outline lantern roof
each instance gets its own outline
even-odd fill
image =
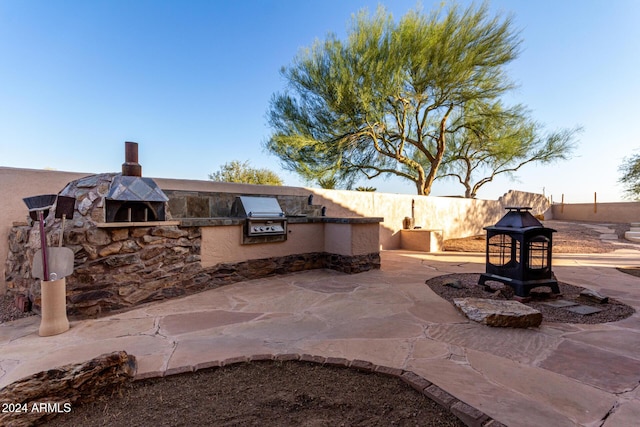
[[[532,230],[538,229],[549,230],[553,232],[557,231],[546,227],[529,212],[530,207],[505,207],[509,211],[493,226],[484,227],[485,230],[502,231],[510,233],[523,233]]]
[[[543,227],[542,223],[538,220],[529,212],[533,208],[529,207],[505,207],[508,211],[495,225],[495,227],[521,228],[536,227]]]

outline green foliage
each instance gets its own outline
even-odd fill
[[[441,8],[428,15],[413,10],[397,22],[381,6],[372,17],[365,11],[355,15],[346,40],[339,40],[332,34],[299,53],[291,65],[281,70],[289,89],[272,97],[268,118],[273,131],[265,147],[280,158],[284,167],[313,182],[331,175],[342,184],[351,185],[362,173],[369,178],[387,174],[394,174],[413,181],[419,194],[429,194],[447,147],[447,139],[465,127],[461,120],[465,106],[470,103],[490,105],[514,87],[505,74],[505,66],[517,57],[520,42],[509,17],[489,17],[487,4],[462,10],[455,5],[446,10]]]
[[[377,191],[377,188],[368,186],[359,186],[355,188],[356,191],[367,192],[373,192]]]
[[[271,170],[264,168],[254,168],[250,166],[249,161],[240,162],[236,159],[221,166],[219,171],[208,175],[210,180],[218,182],[228,182],[254,184],[269,185],[283,185],[282,179]]]
[[[337,179],[333,176],[326,176],[328,177],[323,177],[317,178],[317,184],[321,187],[319,188],[328,189],[334,189],[338,188],[338,183]]]
[[[625,194],[627,198],[635,200],[640,200],[640,152],[624,159],[622,164],[619,169],[623,176],[618,181],[623,184],[625,188]]]
[[[447,148],[437,178],[453,178],[465,187],[465,197],[474,198],[481,187],[490,182],[498,175],[503,174],[512,175],[522,167],[530,163],[548,164],[558,160],[566,160],[575,147],[574,138],[581,129],[561,130],[544,135],[542,126],[531,119],[527,110],[520,105],[510,108],[504,108],[500,102],[490,105],[484,105],[476,103],[468,103],[463,110],[464,116],[456,119],[463,124],[462,128],[447,139]]]

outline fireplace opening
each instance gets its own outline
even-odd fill
[[[165,221],[164,208],[164,203],[144,202],[133,202],[107,201],[107,215],[106,222],[137,222],[160,221]]]

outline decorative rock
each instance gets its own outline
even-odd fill
[[[108,245],[101,250],[98,254],[101,257],[106,257],[111,255],[118,254],[122,248],[123,244],[122,242],[115,242],[109,245]]]
[[[546,287],[539,287],[531,289],[529,293],[529,296],[534,299],[548,299],[552,297],[552,290],[548,287],[544,286]]]
[[[115,229],[111,231],[111,237],[114,242],[128,239],[129,235],[129,229],[127,228],[118,228],[120,229]]]
[[[167,240],[163,238],[158,236],[144,235],[142,239],[144,243],[149,244],[158,244],[165,243]]]
[[[591,306],[582,305],[578,305],[576,306],[572,306],[565,309],[575,313],[583,315],[589,315],[597,313],[602,311],[602,309],[599,309]]]
[[[152,230],[151,233],[153,236],[157,236],[169,238],[178,238],[183,237],[189,234],[185,231],[181,230],[174,226],[172,227],[162,226],[164,227],[157,227]]]
[[[131,240],[128,240],[124,241],[122,246],[121,253],[131,253],[136,252],[141,249],[140,248],[140,247],[135,241]]]
[[[601,294],[596,291],[589,289],[584,289],[580,294],[580,298],[586,299],[586,300],[595,302],[603,304],[608,303],[608,297]]]
[[[85,199],[79,202],[77,208],[79,212],[83,215],[86,215],[89,211],[92,205],[92,201],[87,198],[85,198]]]
[[[465,287],[461,284],[460,280],[451,280],[453,281],[448,281],[444,283],[444,286],[450,287],[456,289],[461,289]]]
[[[23,426],[29,426],[49,420],[61,412],[70,412],[74,405],[93,401],[99,396],[116,390],[126,382],[133,380],[137,369],[137,363],[135,357],[122,351],[102,355],[83,363],[66,365],[61,367],[40,372],[12,383],[3,388],[0,392],[0,406],[9,405],[18,405],[26,410],[21,412],[9,412],[1,411],[0,416],[0,425]]]
[[[484,287],[485,291],[490,292],[503,291],[501,290],[506,289],[506,285],[500,282],[493,281],[489,281],[484,284]]]
[[[109,234],[105,231],[101,229],[88,229],[86,232],[87,241],[92,244],[97,245],[106,245],[112,243]]]
[[[542,304],[552,307],[561,308],[570,307],[578,305],[579,304],[572,301],[571,301],[561,299],[555,300],[550,301],[542,302]]]
[[[90,260],[94,260],[98,258],[97,248],[95,246],[84,243],[81,246],[84,251],[87,255]]]
[[[470,319],[488,326],[526,328],[539,326],[542,320],[542,315],[539,311],[520,303],[516,301],[508,301],[473,298],[455,298],[454,305]]]

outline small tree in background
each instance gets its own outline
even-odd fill
[[[619,170],[623,175],[618,181],[623,184],[625,188],[625,194],[628,199],[640,200],[640,153],[637,153],[629,157],[625,157],[622,164],[619,168]]]
[[[324,189],[335,189],[338,187],[338,183],[337,179],[333,176],[328,176],[324,178],[317,178],[317,185]]]
[[[270,170],[265,168],[254,168],[250,166],[249,161],[240,162],[236,159],[221,166],[219,171],[214,173],[209,174],[209,179],[218,182],[227,182],[253,184],[268,185],[283,185],[283,181],[277,174]]]

